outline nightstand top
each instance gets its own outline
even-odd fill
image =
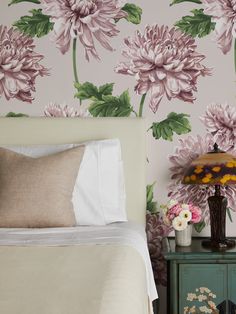
[[[233,249],[219,251],[208,249],[202,247],[201,242],[204,238],[197,237],[193,237],[191,246],[185,247],[176,246],[175,243],[175,239],[173,238],[167,238],[163,239],[163,254],[166,260],[175,260],[179,259],[192,260],[200,259],[202,260],[212,258],[210,259],[216,258],[217,260],[221,259],[222,260],[227,260],[234,259],[235,261],[236,255],[236,247],[232,248]]]

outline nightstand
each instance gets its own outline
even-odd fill
[[[205,287],[211,290],[216,296],[214,301],[220,314],[236,314],[236,248],[231,249],[223,252],[215,251],[203,248],[201,244],[202,238],[193,238],[191,247],[176,247],[174,239],[169,238],[164,240],[164,252],[163,252],[168,264],[168,295],[167,299],[168,311],[169,314],[184,314],[184,307],[188,306],[199,305],[198,301],[192,302],[188,301],[187,298],[188,293],[195,293],[197,288]]]

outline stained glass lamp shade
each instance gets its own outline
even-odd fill
[[[233,184],[236,184],[236,157],[219,149],[217,144],[214,145],[214,150],[206,154],[200,156],[194,160],[186,171],[184,175],[182,183],[187,184],[214,185],[215,187],[215,194],[209,197],[208,201],[210,212],[211,236],[210,240],[206,240],[202,242],[203,246],[220,249],[226,249],[235,246],[235,241],[226,238],[225,234],[227,199],[221,195],[221,187]]]

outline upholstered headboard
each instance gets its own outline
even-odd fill
[[[77,143],[82,141],[103,139],[112,138],[119,138],[121,142],[125,173],[125,177],[127,200],[126,202],[128,215],[128,219],[134,221],[144,224],[145,220],[146,196],[146,150],[145,135],[146,131],[144,119],[138,118],[87,118],[83,119],[77,118],[47,118],[43,117],[39,118],[2,118],[0,120],[0,145],[16,145],[47,144]]]

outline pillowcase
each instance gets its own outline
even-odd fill
[[[124,179],[123,162],[121,158],[121,148],[119,139],[111,139],[107,140],[93,141],[80,144],[46,145],[18,146],[3,146],[6,148],[14,151],[34,158],[51,154],[73,148],[81,145],[85,145],[85,150],[83,158],[73,191],[72,203],[73,203],[76,220],[77,225],[104,225],[115,222],[123,221],[127,221],[126,209],[125,206],[126,200]]]
[[[76,223],[73,206],[71,201],[73,190],[84,151],[84,146],[82,146],[51,155],[38,158],[31,158],[0,147],[0,227],[31,228],[56,227],[67,227],[74,226]]]

